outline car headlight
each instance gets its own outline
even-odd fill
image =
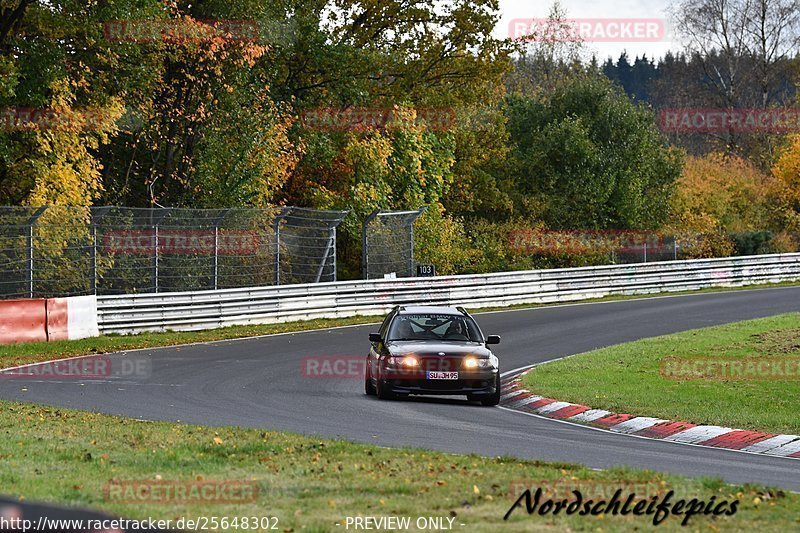
[[[418,366],[419,362],[417,358],[413,356],[402,356],[400,357],[388,357],[387,362],[388,366],[400,367],[407,368],[414,368]]]
[[[464,368],[469,369],[486,369],[493,368],[496,366],[491,358],[487,359],[471,356],[465,358],[463,364]]]

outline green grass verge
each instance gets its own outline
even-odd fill
[[[380,322],[381,316],[362,316],[336,319],[321,319],[264,325],[234,326],[209,330],[190,332],[145,333],[134,335],[105,335],[94,338],[70,341],[42,342],[0,345],[0,367],[5,367],[81,355],[107,353],[127,350],[223,340],[279,333],[297,332],[315,329]],[[671,295],[679,295],[760,288],[773,288],[798,285],[798,283],[788,282],[776,284],[729,288],[717,288],[659,294],[632,296],[611,296],[574,303],[617,301]],[[523,304],[506,307],[469,308],[470,312],[485,312],[543,307],[557,304]]]
[[[40,342],[0,345],[0,365],[4,367],[81,355],[106,353],[137,349],[225,340],[264,335],[295,332],[360,324],[374,323],[380,318],[373,316],[362,316],[337,319],[321,319],[262,325],[233,326],[215,329],[187,332],[157,332],[132,335],[103,335],[98,337],[68,341]]]
[[[708,358],[715,361],[734,360],[745,358],[800,358],[800,312],[734,323],[632,342],[601,349],[540,366],[528,374],[524,380],[530,390],[549,397],[621,413],[779,433],[800,434],[800,380],[785,378],[731,380],[709,379],[675,379],[661,374],[661,364],[667,357]]]
[[[394,449],[259,430],[152,423],[63,409],[0,401],[0,483],[3,493],[33,501],[44,501],[93,508],[134,519],[171,519],[210,516],[277,516],[280,531],[343,531],[346,516],[428,516],[455,517],[454,530],[477,531],[585,530],[626,531],[651,528],[652,517],[603,515],[596,517],[528,515],[520,508],[504,523],[503,516],[513,503],[512,488],[523,481],[527,486],[547,488],[580,486],[585,497],[597,498],[623,487],[625,495],[642,487],[652,496],[675,490],[674,499],[740,500],[739,513],[728,517],[692,517],[689,530],[745,530],[784,531],[797,530],[800,519],[800,495],[750,486],[730,486],[710,479],[695,479],[627,469],[593,471],[580,466],[473,456],[461,456],[411,449]],[[228,504],[217,502],[126,503],[107,498],[104,488],[109,482],[142,481],[255,481],[260,489],[255,502]],[[678,532],[681,518],[672,515],[658,529]]]

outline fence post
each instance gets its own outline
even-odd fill
[[[159,235],[158,224],[153,225],[153,236],[152,240],[153,244],[152,272],[153,286],[153,291],[157,294],[159,287],[158,279],[159,273],[158,266],[159,268]]]
[[[280,253],[280,224],[286,216],[290,214],[292,208],[281,208],[273,223],[273,227],[275,239],[275,247],[274,278],[274,285],[280,285],[280,264],[281,260]]]
[[[677,239],[675,236],[673,239],[673,260],[677,260]]]
[[[34,297],[34,264],[33,241],[34,236],[33,232],[33,228],[36,222],[48,207],[43,206],[38,208],[36,212],[30,217],[27,224],[28,228],[27,244],[28,284],[29,299]]]
[[[318,269],[315,280],[315,283],[319,283],[325,267],[327,262],[328,257],[331,253],[332,246],[334,250],[334,258],[335,256],[335,229],[329,227],[329,235],[327,245]]]
[[[420,216],[427,210],[427,206],[423,206],[419,208],[418,213],[410,222],[410,244],[409,265],[409,269],[408,276],[413,278],[414,274],[414,223],[417,219]]]
[[[408,277],[414,277],[414,237],[413,220],[409,225],[410,250],[409,256],[408,273]]]
[[[333,247],[332,246],[333,260],[333,281],[336,282],[337,280],[337,267],[336,244],[336,237],[337,231],[335,226],[331,229],[332,233]]]
[[[155,221],[153,221],[153,211],[150,212],[151,222],[154,232],[153,240],[154,244],[153,253],[152,267],[153,289],[155,293],[159,293],[159,226],[165,216],[170,213],[171,208],[160,208],[160,213]]]
[[[214,246],[212,262],[213,291],[218,289],[218,248],[219,226],[222,221],[227,215],[231,209],[225,209],[222,214],[216,217],[213,221],[213,246]]]
[[[367,231],[368,224],[379,214],[380,210],[376,208],[366,217],[362,225],[362,279],[369,279],[368,260]]]
[[[213,286],[213,290],[218,290],[218,240],[219,234],[218,227],[215,223],[213,230],[214,232],[213,239],[214,247],[212,265]]]
[[[90,290],[91,294],[97,294],[97,238],[97,222],[112,208],[108,207],[89,207],[90,225],[90,234],[92,246],[91,257]]]
[[[90,277],[90,293],[96,295],[97,293],[97,241],[96,226],[93,214],[90,214],[91,219],[90,228],[91,247],[90,270],[91,268]]]
[[[28,224],[28,298],[33,298],[33,224]]]
[[[27,249],[28,255],[27,259],[28,265],[29,297],[29,298],[33,299],[34,287],[33,255],[33,225],[31,222],[28,226],[28,236]]]
[[[644,259],[644,263],[647,263],[647,242],[645,241],[643,245]]]

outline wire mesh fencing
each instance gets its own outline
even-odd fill
[[[670,261],[678,259],[682,249],[682,241],[675,236],[656,231],[622,230],[552,230],[544,228],[537,228],[526,230],[515,230],[509,233],[509,246],[512,251],[538,257],[566,259],[578,264],[582,261],[588,264],[619,264]]]
[[[336,229],[347,212],[288,207],[271,209],[211,209],[94,207],[86,208],[53,206],[49,207],[0,207],[0,297],[45,297],[90,294],[117,294],[203,290],[279,284],[308,283],[336,280]]]
[[[417,218],[425,211],[426,206],[412,211],[385,211],[376,209],[364,220],[362,227],[362,279],[374,279],[394,274],[403,277],[414,277],[414,234],[413,225]]]
[[[671,261],[678,260],[679,244],[675,236],[658,236],[657,238],[613,249],[611,250],[610,264],[618,264],[641,263]]]

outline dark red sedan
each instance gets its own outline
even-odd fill
[[[366,364],[365,391],[367,395],[376,395],[381,399],[395,399],[413,394],[426,395],[466,395],[469,400],[479,401],[486,406],[498,405],[501,395],[499,361],[487,346],[500,343],[500,337],[495,335],[484,336],[474,319],[462,308],[440,307],[413,307],[399,306],[394,308],[384,320],[378,332],[369,334],[371,345]]]

